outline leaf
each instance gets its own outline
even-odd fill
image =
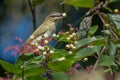
[[[79,30],[80,34],[80,38],[85,38],[88,34],[88,32],[92,22],[92,19],[93,15],[86,17],[81,21],[79,29],[80,31]]]
[[[114,56],[116,52],[116,45],[115,45],[111,42],[110,41],[109,50],[109,54],[112,56]]]
[[[120,48],[120,44],[117,44],[116,47],[119,48]]]
[[[68,59],[64,59],[66,60],[59,61],[49,62],[48,65],[51,70],[60,71],[64,71],[64,72],[69,70],[73,63],[74,62]]]
[[[37,62],[42,62],[42,59],[43,55],[38,55],[40,56],[35,56],[28,60],[28,62],[32,62],[30,63]],[[26,62],[27,62],[27,61],[26,60]]]
[[[120,40],[116,40],[112,42],[116,47],[116,48],[120,48]]]
[[[111,2],[116,2],[120,1],[120,0],[108,0]]]
[[[110,35],[112,33],[108,30],[103,30],[102,32],[105,34]]]
[[[57,49],[57,51],[56,49],[52,55],[52,59],[53,61],[57,59],[57,58],[64,57],[68,55],[68,52],[64,49]]]
[[[113,13],[112,9],[108,7],[104,7],[105,10],[110,12]]]
[[[64,55],[67,55],[69,53],[64,49],[56,49],[55,52],[56,53]]]
[[[116,67],[115,61],[114,63],[115,60],[113,56],[102,55],[100,58],[99,63],[99,65],[104,66],[110,66],[115,65]]]
[[[6,5],[10,5],[12,2],[12,0],[5,0],[5,3]]]
[[[112,22],[113,22],[117,29],[120,29],[120,15],[110,14],[108,14],[109,17]]]
[[[33,57],[34,53],[30,52],[27,53],[25,53],[24,56],[31,56],[32,55]]]
[[[91,27],[90,28],[88,34],[90,36],[94,35],[94,34],[97,30],[98,29],[98,25],[96,25]]]
[[[91,43],[92,45],[101,46],[105,46],[106,44],[105,40],[103,38],[102,40],[98,40],[94,41]]]
[[[34,55],[32,52],[27,52],[29,53],[25,53],[24,56],[24,61],[27,61],[35,56]],[[18,59],[21,60],[22,60],[23,56],[21,54]]]
[[[120,29],[117,29],[118,34],[120,35]]]
[[[96,36],[95,38],[97,39],[91,42],[92,45],[101,46],[105,46],[106,45],[105,38],[101,36]]]
[[[79,40],[77,46],[76,44],[76,48],[79,48],[86,45],[91,44],[99,46],[103,46],[106,45],[105,38],[101,36],[98,36],[94,37],[90,37]]]
[[[21,68],[17,65],[13,64],[0,60],[0,63],[3,68],[7,71],[11,73],[13,73],[17,74],[21,72]]]
[[[65,4],[68,4],[73,6],[77,8],[80,7],[88,8],[92,8],[94,5],[94,0],[63,0]]]
[[[100,47],[96,46],[95,46],[91,48],[90,47],[84,48],[77,51],[76,54],[75,58],[79,58],[80,59],[85,57],[90,56],[99,51],[100,49]]]
[[[112,42],[116,45],[120,44],[120,39],[116,40],[115,40]]]
[[[25,69],[24,72],[25,76],[35,76],[41,74],[45,72],[45,68],[43,67],[32,67],[29,69]]]
[[[68,42],[73,42],[73,40],[68,40],[66,39],[70,36],[66,34],[59,34],[59,38],[58,39],[59,41]]]
[[[24,65],[27,66],[33,64],[37,64],[41,62],[42,62],[42,57],[43,59],[42,55],[40,55],[34,56],[36,55],[32,56],[34,55],[30,56],[26,56],[25,54],[24,59]],[[22,60],[21,62],[22,58],[20,58],[17,60],[17,64],[21,65],[21,64]],[[21,55],[21,57],[22,57],[22,56]]]
[[[47,80],[41,76],[37,76],[39,75],[35,76],[26,77],[28,78],[24,80]]]
[[[34,0],[32,4],[32,6],[36,6],[43,3],[45,0]]]
[[[54,80],[70,80],[69,76],[63,72],[53,72],[52,75]]]
[[[76,44],[76,48],[79,48],[88,44],[92,42],[93,40],[94,42],[94,38],[90,37],[88,38],[87,38],[79,40],[77,46]]]

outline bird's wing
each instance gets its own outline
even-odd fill
[[[32,35],[36,37],[37,37],[43,34],[47,31],[49,26],[47,25],[42,25],[40,26],[36,29]]]
[[[47,25],[42,25],[38,27],[31,36],[35,36],[33,37],[35,38],[43,34],[48,30],[49,26]],[[35,39],[30,39],[30,36],[26,42],[33,41]]]

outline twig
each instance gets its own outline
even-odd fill
[[[46,58],[44,61],[43,59],[43,65],[46,70],[46,72],[47,80],[54,80],[52,78],[51,71],[48,67],[48,64],[47,66],[48,62]]]
[[[93,57],[95,57],[97,59],[99,58],[94,54]]]
[[[95,70],[99,61],[99,58],[98,58],[95,63],[91,71],[92,72]]]
[[[22,53],[22,64],[21,68],[22,72],[22,80],[24,80],[24,53]]]
[[[62,3],[59,4],[62,6],[62,11],[64,14],[65,10],[65,5],[63,1]],[[64,17],[62,23],[63,21],[63,28],[65,28],[65,19]]]
[[[97,12],[98,15],[103,23],[104,27],[106,24],[103,18],[100,13]],[[112,29],[109,29],[110,31],[116,39],[120,39],[118,37]]]
[[[120,66],[120,62],[117,60],[114,61]]]
[[[104,46],[101,51],[101,54],[103,54],[107,47],[108,46]]]
[[[103,54],[105,49],[106,49],[106,46],[104,46],[100,52],[99,54],[97,51],[98,56],[96,61],[91,72],[95,70],[99,61],[100,57],[100,53]]]
[[[106,2],[102,2],[93,8],[88,11],[85,15],[85,16],[89,16],[91,14],[96,10],[98,10],[106,6],[107,6],[108,2],[109,1],[104,1]]]
[[[65,10],[65,5],[63,1],[62,3],[59,4],[62,6],[62,11],[64,14]],[[64,17],[62,23],[63,21],[63,27],[61,28],[66,29],[65,25],[66,23],[65,24],[65,19]],[[54,46],[57,48],[60,44],[60,42],[56,42],[58,43]]]
[[[37,29],[36,28],[36,23],[35,10],[35,6],[32,6],[31,0],[28,0],[29,6],[32,14],[33,20],[33,30]]]
[[[88,10],[84,16],[77,20],[75,24],[74,23],[74,27],[76,25],[86,17],[92,15],[94,15],[95,10],[98,10],[106,6],[107,6],[108,2],[109,1],[104,1],[106,2],[102,2],[97,5],[89,10]]]

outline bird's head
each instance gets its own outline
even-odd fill
[[[66,17],[66,13],[63,13],[55,12],[53,13],[48,16],[47,16],[46,20],[53,21],[54,22],[58,20]]]

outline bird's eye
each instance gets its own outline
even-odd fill
[[[51,15],[51,17],[55,17],[55,15]]]

